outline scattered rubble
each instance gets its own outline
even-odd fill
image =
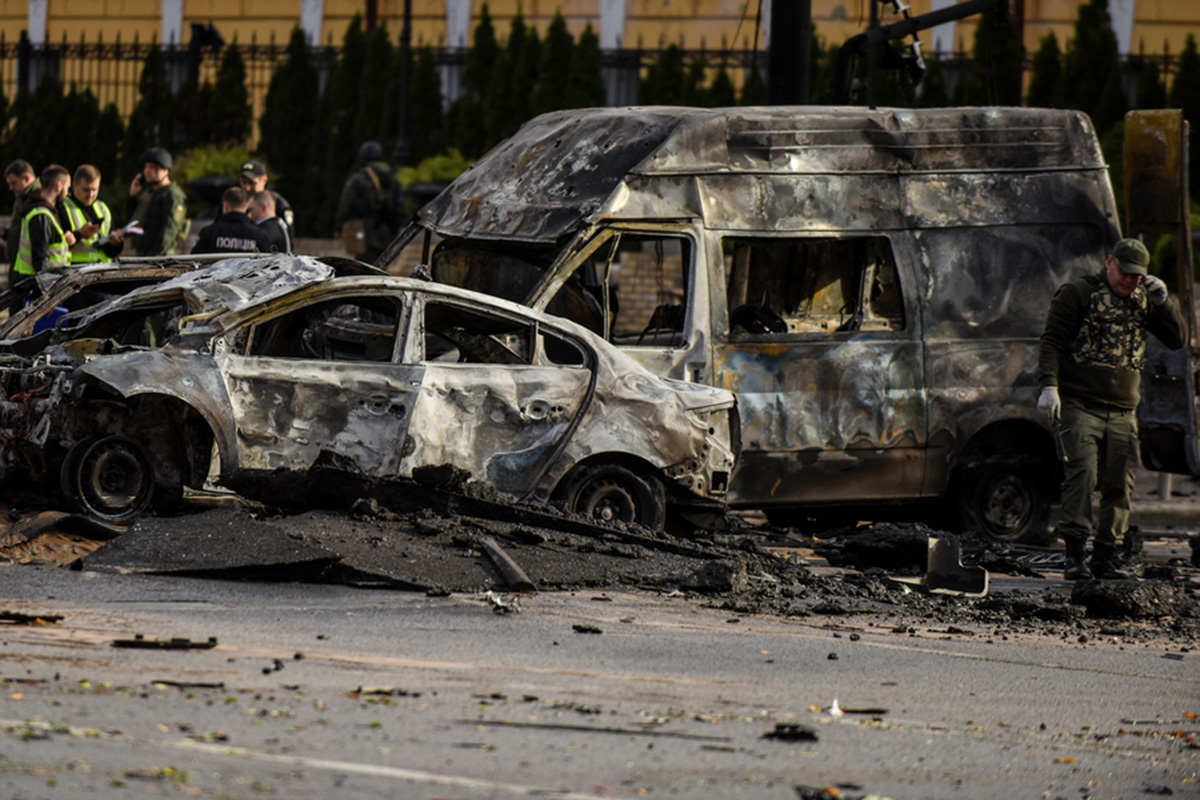
[[[140,519],[126,529],[92,525],[78,517],[54,512],[25,513],[0,531],[0,559],[69,565],[74,568],[242,579],[322,582],[426,592],[430,596],[479,592],[498,615],[520,612],[520,595],[552,589],[626,587],[692,597],[702,604],[743,615],[759,613],[811,618],[878,614],[936,620],[942,632],[971,623],[1054,632],[1063,628],[1098,635],[1103,620],[1168,620],[1173,634],[1192,640],[1200,638],[1196,569],[1180,556],[1145,564],[1144,580],[1062,582],[1059,551],[956,538],[923,525],[892,522],[844,527],[814,538],[730,515],[718,532],[677,527],[656,533],[634,525],[602,524],[542,506],[511,503],[454,470],[422,470],[411,480],[370,478],[332,461],[295,477],[297,497],[306,497],[311,510],[291,513],[249,504],[226,502],[198,512]],[[940,545],[953,578],[965,584],[951,595],[911,590],[931,581],[926,568]],[[1153,624],[1124,630],[1124,639],[1153,634]],[[986,596],[963,596],[981,574]],[[42,557],[29,558],[28,542],[43,542]],[[1005,578],[987,588],[988,570]],[[908,574],[909,586],[894,582]]]
[[[1141,581],[1108,581],[1094,580],[1077,582],[1073,588],[1071,602],[1087,609],[1088,616],[1093,618],[1200,617],[1200,605],[1179,586],[1159,580]]]

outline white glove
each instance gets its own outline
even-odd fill
[[[1038,410],[1045,414],[1051,422],[1055,422],[1060,418],[1061,410],[1061,401],[1057,387],[1053,386],[1047,386],[1042,389],[1037,402]]]
[[[1146,276],[1142,282],[1148,297],[1153,304],[1158,305],[1163,305],[1166,301],[1168,297],[1168,291],[1165,283],[1159,278],[1155,276]]]

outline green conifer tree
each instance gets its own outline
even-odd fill
[[[124,211],[121,207],[113,204],[117,202],[123,203],[127,192],[127,187],[121,188],[122,179],[120,155],[121,147],[125,134],[125,126],[120,112],[115,103],[110,103],[103,108],[96,123],[94,140],[105,143],[103,147],[94,150],[90,153],[91,163],[102,172],[102,196],[111,197],[110,203],[118,215]]]
[[[444,149],[444,125],[443,98],[440,78],[432,46],[426,45],[418,53],[412,75],[408,123],[410,143],[414,163],[435,155]]]
[[[704,106],[706,99],[706,64],[702,58],[697,57],[691,59],[686,66],[683,77],[681,94],[679,100],[680,104],[686,106]]]
[[[735,106],[737,101],[735,88],[727,70],[723,64],[718,69],[708,90],[706,106],[717,108],[725,108]]]
[[[60,163],[73,171],[74,167],[84,163],[93,163],[96,148],[94,142],[100,140],[91,138],[99,127],[101,113],[98,101],[90,88],[80,92],[73,85],[61,103],[63,121],[68,127],[55,132],[56,148],[59,153]],[[88,132],[89,136],[62,135],[71,130]]]
[[[1060,87],[1062,72],[1062,54],[1056,37],[1052,31],[1042,38],[1040,44],[1031,61],[1029,88],[1026,97],[1026,105],[1035,108],[1052,108],[1060,105]]]
[[[399,86],[397,82],[399,73],[398,54],[390,41],[385,21],[366,36],[367,42],[362,74],[358,89],[358,100],[353,124],[355,140],[360,143],[369,140],[381,141],[386,151],[390,152],[389,144],[394,137],[397,124]]]
[[[513,48],[515,69],[512,86],[513,100],[513,112],[514,131],[535,115],[533,98],[539,75],[543,47],[543,43],[536,28],[527,25],[518,47]]]
[[[820,44],[814,44],[814,54],[817,58],[817,68],[810,79],[809,102],[816,105],[831,104],[833,99],[833,86],[836,73],[837,54],[839,49],[837,45],[824,46]]]
[[[327,132],[323,176],[324,190],[321,196],[320,218],[331,226],[346,178],[355,169],[358,151],[363,141],[357,127],[360,91],[366,61],[367,39],[361,15],[356,14],[348,25],[339,57],[331,70],[322,104],[322,123]]]
[[[1189,34],[1185,41],[1185,46],[1179,57],[1178,66],[1171,84],[1168,106],[1181,109],[1185,119],[1189,121],[1191,128],[1189,151],[1189,185],[1192,198],[1200,200],[1200,128],[1200,57],[1195,36]]]
[[[589,22],[581,33],[579,40],[573,49],[569,73],[569,83],[566,108],[602,107],[606,106],[607,94],[602,72],[602,56],[599,39]]]
[[[1166,89],[1157,60],[1152,58],[1146,58],[1141,61],[1137,68],[1138,78],[1135,101],[1135,107],[1139,109],[1160,109],[1166,107]]]
[[[1023,49],[1012,16],[1008,1],[999,3],[984,10],[975,31],[970,68],[960,82],[958,97],[963,105],[1020,105],[1022,73]]]
[[[498,55],[491,82],[484,101],[484,112],[488,143],[494,143],[510,136],[532,115],[532,95],[536,80],[536,65],[531,71],[526,61],[526,39],[531,34],[536,37],[536,31],[526,26],[522,14],[518,11],[511,22],[508,40]]]
[[[467,62],[463,75],[462,93],[451,106],[448,116],[450,139],[458,149],[469,158],[478,158],[492,144],[488,139],[488,131],[484,123],[486,118],[484,100],[490,87],[499,54],[499,47],[488,5],[484,3],[481,8],[480,17],[473,34],[473,41],[467,55]]]
[[[920,92],[917,99],[917,106],[925,108],[945,107],[951,103],[941,59],[935,56],[931,56],[925,60],[926,70],[920,85]]]
[[[1074,31],[1074,38],[1068,45],[1063,61],[1062,81],[1063,91],[1059,98],[1063,106],[1092,114],[1104,96],[1106,85],[1110,83],[1110,73],[1119,63],[1119,54],[1115,34],[1112,29],[1107,0],[1088,0],[1080,5]],[[1097,131],[1107,130],[1096,122]],[[1111,97],[1104,100],[1111,105]]]
[[[549,25],[542,48],[537,84],[534,91],[534,113],[542,113],[566,107],[570,85],[570,72],[575,44],[573,38],[567,29],[565,19],[559,10]]]
[[[162,146],[175,155],[179,148],[176,99],[171,91],[166,70],[165,58],[161,48],[153,46],[148,49],[139,83],[139,99],[131,113],[128,126],[124,156],[126,171],[132,174],[140,169],[139,158],[151,146]]]
[[[500,50],[488,4],[484,2],[481,8],[479,21],[473,33],[472,45],[468,53],[463,78],[464,91],[472,94],[480,101],[491,86],[492,75]]]
[[[1092,119],[1097,131],[1106,132],[1116,125],[1123,124],[1124,115],[1128,111],[1129,105],[1124,88],[1123,71],[1119,62],[1114,62],[1111,66],[1102,92],[1090,113]]]
[[[493,73],[491,86],[485,95],[483,104],[484,116],[483,120],[489,143],[499,142],[516,131],[514,118],[515,92],[510,90],[510,81],[514,71],[512,56],[508,48],[504,48],[499,52]]]
[[[638,102],[644,105],[680,105],[684,94],[685,68],[681,49],[676,44],[672,44],[659,53],[658,59],[647,68],[645,78],[639,83]]]
[[[320,219],[322,198],[329,186],[319,175],[325,160],[325,125],[317,122],[326,118],[323,105],[318,101],[319,78],[304,32],[298,25],[292,31],[283,60],[277,67],[271,77],[259,126],[260,132],[259,151],[272,166],[271,186],[288,199],[295,211],[297,232],[330,230],[333,222]]]
[[[743,84],[739,105],[746,106],[757,106],[767,104],[768,95],[766,83],[758,67],[747,68],[745,80]]]
[[[251,133],[252,113],[246,82],[246,66],[239,47],[235,43],[226,47],[222,55],[215,81],[215,88],[209,114],[214,122],[209,143],[244,144]]]

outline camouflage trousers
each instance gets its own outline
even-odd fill
[[[1056,531],[1064,538],[1087,538],[1095,527],[1095,543],[1119,548],[1129,527],[1132,492],[1139,463],[1139,447],[1136,411],[1106,410],[1086,407],[1075,401],[1065,400],[1062,409],[1062,433],[1067,459],[1062,490],[1062,517]],[[1098,490],[1100,495],[1098,514],[1093,513],[1093,490]]]

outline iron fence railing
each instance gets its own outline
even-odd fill
[[[140,97],[139,87],[146,55],[153,47],[163,50],[169,83],[173,91],[215,80],[224,42],[205,37],[201,28],[188,45],[160,44],[156,41],[87,39],[32,44],[23,32],[19,41],[6,40],[0,31],[0,90],[11,102],[21,90],[33,92],[48,75],[58,79],[65,89],[91,90],[102,108],[112,103],[126,120]],[[618,106],[636,103],[638,81],[644,69],[658,59],[662,49],[630,48],[602,52],[609,103]],[[246,67],[246,84],[255,120],[261,116],[272,74],[286,56],[286,43],[277,42],[272,35],[267,42],[237,42]],[[698,58],[711,67],[724,66],[731,71],[766,70],[767,52],[743,49],[685,49],[680,52],[686,63]],[[443,78],[443,91],[449,103],[458,94],[467,53],[466,49],[441,47],[433,50]],[[1131,75],[1143,61],[1156,61],[1163,75],[1169,75],[1179,58],[1166,53],[1133,55],[1126,58],[1126,72]],[[331,43],[311,48],[322,86],[341,50]],[[970,63],[969,54],[959,52],[936,54],[951,81]],[[1022,69],[1029,70],[1028,58]]]

